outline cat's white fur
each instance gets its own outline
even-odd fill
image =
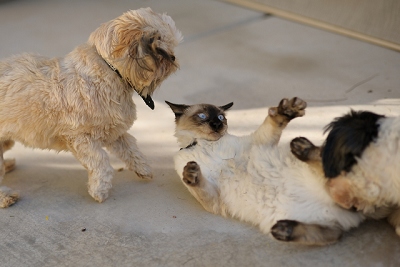
[[[362,214],[343,209],[336,205],[327,192],[326,183],[322,173],[313,169],[307,164],[295,158],[291,153],[288,145],[278,146],[279,139],[282,131],[286,125],[279,127],[270,118],[275,111],[270,109],[269,115],[258,129],[250,135],[238,137],[227,133],[216,141],[209,141],[202,139],[196,139],[197,144],[185,149],[181,149],[174,157],[175,169],[183,180],[183,171],[188,162],[195,161],[200,167],[203,180],[196,187],[183,183],[190,192],[203,206],[207,211],[225,216],[231,216],[258,226],[265,233],[270,233],[271,227],[280,220],[293,220],[306,224],[315,224],[345,231],[360,224],[365,219]],[[181,133],[178,127],[175,135],[183,148],[195,140],[188,140],[187,130]],[[320,240],[312,240],[312,236],[302,242],[311,244],[316,243],[325,244]]]

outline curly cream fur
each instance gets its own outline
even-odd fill
[[[91,34],[88,42],[79,46],[63,58],[49,58],[37,55],[25,54],[11,57],[0,62],[0,131],[1,167],[3,171],[0,176],[0,183],[3,178],[5,166],[2,155],[12,140],[20,142],[29,147],[62,151],[70,151],[88,171],[89,177],[88,185],[90,195],[96,200],[102,203],[108,196],[113,173],[105,147],[121,159],[142,178],[152,178],[152,172],[144,156],[137,147],[135,138],[127,132],[136,119],[136,108],[132,98],[134,89],[143,96],[151,95],[161,82],[177,69],[178,64],[173,53],[176,46],[182,39],[181,34],[176,28],[173,21],[169,16],[154,13],[150,8],[128,11],[117,18],[102,25]],[[1,207],[6,207],[15,202],[16,194],[6,188],[0,188],[0,199]],[[120,71],[122,78],[108,66],[105,60]],[[156,54],[161,50],[165,55]]]

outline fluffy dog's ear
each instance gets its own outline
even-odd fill
[[[144,59],[146,56],[150,56],[153,60],[153,64],[154,63],[158,69],[158,67],[162,58],[175,66],[175,56],[169,53],[160,47],[161,41],[161,34],[157,32],[143,32],[139,44],[136,49],[136,56],[139,65],[143,68],[149,71],[152,71],[146,60],[142,60],[140,63],[140,59]],[[132,51],[131,57],[135,57],[133,54],[135,51]]]
[[[115,58],[122,58],[125,54],[127,49],[129,49],[129,55],[134,54],[136,55],[137,53],[136,49],[139,47],[139,41],[142,35],[142,31],[137,26],[122,24],[116,24],[114,31],[116,32],[116,37],[114,41],[112,55]]]
[[[229,109],[233,106],[234,103],[232,102],[223,106],[218,107],[225,111]]]
[[[325,132],[330,131],[322,147],[321,154],[324,172],[326,177],[331,178],[337,177],[342,171],[349,172],[353,165],[357,163],[356,157],[360,157],[367,145],[377,137],[379,129],[378,119],[385,117],[371,112],[363,111],[357,112],[352,110],[349,114],[336,118],[335,120],[325,127]]]
[[[182,104],[174,104],[170,102],[166,101],[165,101],[170,107],[174,113],[175,114],[175,118],[177,119],[184,114],[185,110],[189,108],[190,106]]]

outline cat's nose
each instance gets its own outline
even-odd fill
[[[215,130],[219,130],[222,126],[222,122],[218,120],[219,121],[212,121],[210,122],[210,126]]]

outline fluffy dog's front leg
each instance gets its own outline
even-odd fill
[[[4,160],[3,157],[3,152],[4,152],[9,149],[14,145],[14,141],[7,141],[3,142],[0,142],[0,184],[4,177],[5,173],[10,171],[14,169],[15,165],[15,161],[14,159],[8,160]],[[19,194],[17,192],[13,191],[10,188],[3,186],[1,187],[0,188],[0,208],[6,208],[10,206],[15,203],[18,199],[19,198]]]
[[[115,155],[121,160],[126,163],[127,167],[130,170],[135,171],[138,176],[144,179],[152,179],[152,172],[151,167],[147,164],[145,156],[141,153],[136,143],[136,139],[128,133],[125,133],[117,139],[117,140],[107,147],[108,150]]]
[[[109,162],[109,158],[106,152],[102,147],[100,142],[92,139],[86,136],[81,136],[83,137],[78,137],[72,140],[70,148],[74,155],[88,171],[88,189],[89,193],[96,201],[101,202],[107,199],[109,190],[112,186],[111,181],[113,177],[113,169]]]
[[[278,143],[281,136],[283,130],[292,119],[303,116],[305,114],[305,110],[307,103],[299,98],[295,97],[289,100],[287,99],[282,99],[277,107],[271,107],[268,112],[268,115],[261,126],[252,134],[253,141],[257,144],[274,145]]]
[[[186,186],[194,197],[199,201],[206,210],[212,213],[217,214],[226,215],[225,209],[222,208],[220,201],[220,197],[219,190],[217,185],[213,184],[204,177],[201,172],[200,167],[196,162],[192,161],[187,163],[183,170],[183,175],[182,179]]]
[[[398,207],[388,216],[388,220],[390,224],[394,227],[397,235],[400,236],[400,207]]]

